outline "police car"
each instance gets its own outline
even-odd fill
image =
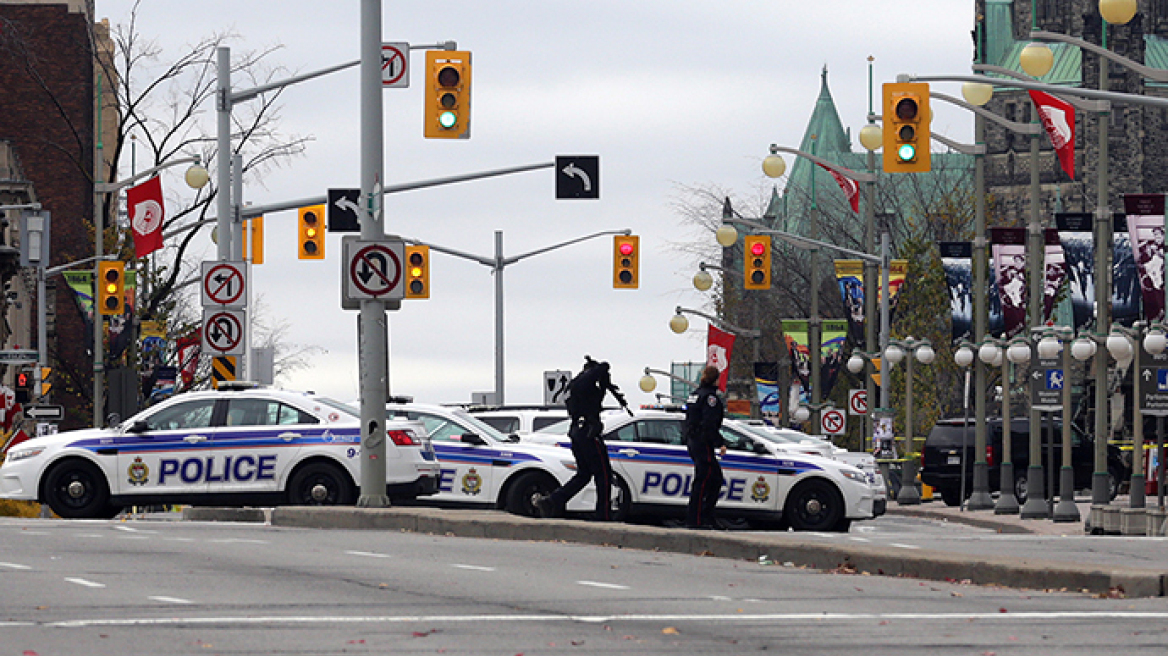
[[[534,517],[539,516],[532,502],[536,495],[550,493],[575,474],[576,464],[571,452],[556,446],[522,443],[516,438],[505,435],[461,408],[402,402],[387,404],[387,417],[420,421],[426,428],[441,468],[437,494],[418,501],[430,504],[487,507],[501,509],[520,515]],[[596,504],[595,487],[591,483],[567,504],[568,513],[593,512]],[[614,498],[614,510],[619,501]]]
[[[465,409],[476,418],[490,425],[505,435],[520,435],[541,430],[557,423],[568,420],[569,416],[565,407],[561,406],[472,406]]]
[[[863,470],[829,458],[772,449],[765,440],[732,421],[724,421],[721,432],[728,451],[720,460],[726,481],[716,510],[721,519],[741,518],[760,528],[789,526],[797,530],[822,531],[847,531],[852,521],[873,518],[873,491]],[[620,493],[613,496],[621,506],[617,516],[640,515],[675,518],[685,513],[694,467],[682,438],[685,417],[676,413],[651,410],[627,414],[611,411],[604,414],[604,436]],[[531,435],[534,441],[554,440],[562,447],[570,445],[560,424]]]
[[[351,505],[357,500],[360,477],[360,423],[354,409],[336,401],[300,393],[240,385],[227,390],[183,393],[144,411],[113,428],[79,430],[32,439],[11,449],[0,469],[0,498],[40,501],[64,518],[113,518],[124,506],[177,503],[192,505]],[[400,500],[437,491],[439,467],[423,426],[413,421],[387,423],[386,494]]]

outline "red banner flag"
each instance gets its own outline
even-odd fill
[[[1069,177],[1074,180],[1075,111],[1073,106],[1051,95],[1038,91],[1029,91],[1030,95],[1045,129],[1056,151],[1060,164]]]
[[[127,203],[135,245],[135,257],[141,258],[163,247],[162,228],[164,217],[163,198],[159,176],[155,176],[141,184],[127,190]]]
[[[854,180],[844,175],[837,171],[820,164],[819,165],[825,170],[836,180],[849,202],[854,212],[859,212],[859,192],[858,183]]]
[[[178,367],[181,379],[181,389],[189,389],[195,378],[197,372],[201,350],[201,337],[199,329],[189,334],[176,340],[176,348],[178,359]],[[176,391],[180,389],[176,384]]]
[[[724,392],[726,388],[728,379],[730,359],[736,335],[718,329],[711,324],[708,328],[707,357],[707,364],[716,367],[720,372],[718,383],[719,389]]]

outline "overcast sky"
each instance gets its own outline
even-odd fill
[[[613,290],[609,236],[523,260],[505,269],[506,400],[510,403],[541,403],[544,370],[579,369],[585,354],[612,362],[615,381],[636,404],[654,400],[636,386],[644,368],[704,359],[706,320],[692,316],[690,332],[679,337],[667,327],[676,305],[708,309],[707,300],[690,285],[697,261],[676,246],[702,238],[675,210],[683,186],[716,186],[749,195],[765,181],[759,166],[771,143],[798,147],[818,93],[824,65],[842,120],[856,137],[868,109],[868,56],[874,57],[875,87],[901,73],[967,73],[971,59],[972,0],[666,1],[384,1],[382,40],[423,44],[452,40],[473,53],[472,136],[468,141],[422,138],[422,52],[413,51],[411,88],[384,90],[386,185],[552,161],[557,154],[597,154],[601,163],[600,201],[556,201],[551,169],[386,196],[386,231],[488,257],[494,256],[495,231],[503,231],[504,256],[513,256],[603,230],[630,228],[642,238],[639,290]],[[470,402],[472,392],[494,390],[495,284],[487,266],[435,252],[429,301],[407,301],[390,319],[390,390],[431,403]],[[283,46],[270,60],[301,74],[359,58],[359,0],[203,0],[185,3],[144,0],[138,19],[141,33],[157,39],[165,58],[177,57],[188,43],[226,29],[239,35],[232,52]],[[357,313],[340,309],[340,236],[328,237],[325,262],[296,259],[295,211],[266,216],[266,263],[253,269],[252,284],[274,316],[290,322],[289,341],[326,349],[284,385],[350,399],[358,397]],[[356,68],[288,89],[283,98],[283,131],[315,138],[304,154],[245,187],[245,201],[263,205],[359,186],[359,92]],[[965,112],[937,103],[933,130],[970,143],[973,123]],[[97,18],[125,24],[133,3],[129,0],[97,0]],[[163,187],[182,185],[179,175],[166,174]]]

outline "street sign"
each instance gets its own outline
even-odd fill
[[[202,265],[202,283],[201,288],[202,304],[203,308],[244,308],[247,304],[246,286],[247,272],[246,264],[242,262],[204,261]]]
[[[1143,348],[1138,347],[1139,359],[1139,366],[1138,370],[1140,391],[1140,407],[1142,414],[1149,416],[1168,416],[1168,352],[1157,355],[1150,354]]]
[[[63,406],[57,405],[30,405],[24,409],[25,415],[31,419],[42,421],[61,421],[64,417],[64,410]]]
[[[382,43],[381,50],[382,76],[382,84],[384,88],[409,88],[409,44],[405,42]]]
[[[244,351],[244,338],[246,322],[246,312],[241,310],[221,310],[205,309],[202,327],[203,348],[214,355],[242,355]]]
[[[328,223],[327,230],[334,233],[347,232],[360,233],[360,189],[329,189],[327,193],[327,213]]]
[[[861,416],[867,415],[868,408],[867,395],[867,390],[863,389],[854,389],[849,391],[848,404],[849,414]]]
[[[344,299],[349,300],[376,299],[399,300],[405,298],[404,272],[405,246],[402,240],[388,240],[376,242],[345,239],[343,243],[345,268]]]
[[[821,413],[820,420],[823,433],[830,435],[840,435],[845,433],[846,429],[846,415],[841,411],[834,408],[826,408]]]
[[[544,405],[553,406],[565,406],[568,383],[572,377],[571,371],[560,370],[544,371]]]
[[[0,350],[0,364],[31,364],[38,362],[38,351],[29,349],[12,349],[10,350]]]
[[[555,175],[556,199],[599,199],[599,156],[582,156],[556,156]]]
[[[1062,392],[1066,381],[1061,359],[1056,357],[1047,359],[1041,358],[1035,361],[1031,368],[1030,376],[1031,398],[1031,407],[1042,412],[1056,412],[1062,410]]]

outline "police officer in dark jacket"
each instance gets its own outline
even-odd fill
[[[563,515],[566,504],[592,480],[596,489],[596,509],[594,518],[599,521],[612,521],[611,494],[612,472],[606,445],[601,436],[603,425],[601,417],[602,405],[606,392],[610,392],[628,412],[628,405],[618,387],[611,382],[609,363],[592,360],[586,355],[584,369],[569,382],[567,403],[570,419],[569,437],[577,468],[571,479],[549,495],[538,495],[533,502],[541,517],[558,517]]]
[[[685,433],[687,449],[695,466],[695,470],[689,497],[686,526],[693,529],[709,529],[715,527],[715,508],[724,480],[722,470],[715,454],[725,455],[726,447],[720,431],[724,414],[724,402],[718,394],[717,382],[721,372],[715,367],[707,366],[702,373],[699,387],[687,398]]]

